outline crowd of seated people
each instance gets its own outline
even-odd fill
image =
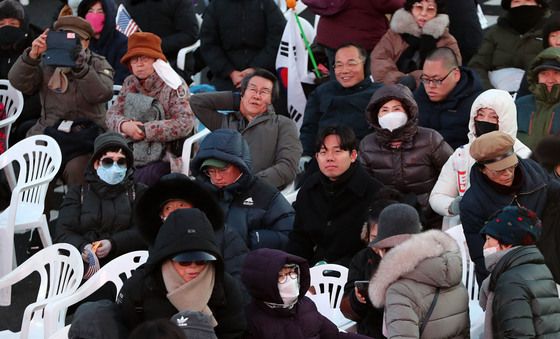
[[[24,94],[26,110],[33,110],[16,121],[18,139],[43,133],[54,138],[61,148],[63,166],[46,197],[47,210],[59,210],[57,218],[50,221],[53,241],[73,244],[82,255],[84,267],[92,266],[92,258],[101,267],[121,254],[141,249],[150,252],[147,262],[132,273],[117,296],[99,293],[79,305],[72,320],[73,333],[85,333],[90,320],[120,333],[113,338],[156,337],[159,330],[174,338],[189,337],[185,318],[201,322],[202,338],[469,338],[469,295],[462,281],[461,250],[445,229],[460,224],[480,289],[480,308],[485,311],[484,338],[499,338],[506,332],[518,337],[560,336],[560,301],[555,284],[560,283],[560,208],[560,117],[560,42],[560,19],[543,0],[502,0],[503,14],[481,39],[465,42],[466,26],[461,31],[449,0],[348,0],[325,11],[313,0],[301,0],[321,16],[315,44],[325,48],[332,76],[309,93],[301,126],[274,109],[281,96],[274,65],[286,19],[273,0],[213,0],[205,9],[200,27],[191,0],[71,0],[50,27],[33,32],[20,1],[4,0],[0,2],[0,76]],[[356,321],[355,333],[343,333],[310,298],[310,267],[327,263],[349,268],[340,308],[345,317]],[[198,59],[210,69],[202,81],[220,90],[193,94],[190,77],[177,66],[177,51],[200,40]],[[141,29],[126,36],[115,28],[116,6],[122,2]],[[194,147],[193,159],[181,159],[184,140],[196,133],[199,122],[212,131]],[[54,197],[54,187],[62,182],[66,187],[61,205]],[[376,22],[355,26],[353,21],[374,18]],[[112,85],[123,85],[113,103]],[[478,24],[474,10],[463,13]]]

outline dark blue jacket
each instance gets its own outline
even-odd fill
[[[476,72],[468,68],[460,67],[461,73],[461,78],[455,87],[449,94],[446,99],[440,102],[432,102],[427,95],[423,84],[415,91],[414,96],[419,108],[419,126],[430,128],[439,132],[447,143],[454,149],[469,142],[467,135],[469,131],[468,126],[470,118],[470,113],[472,104],[476,98],[483,90],[482,85]]]
[[[113,79],[116,85],[121,85],[130,72],[127,66],[121,64],[120,60],[127,50],[127,46],[128,40],[126,36],[120,32],[116,30],[116,26],[115,22],[116,12],[115,2],[108,0],[100,0],[105,14],[105,22],[99,40],[93,39],[93,37],[90,41],[89,49],[98,54],[104,56],[113,68],[115,72]],[[84,18],[87,13],[87,9],[80,6],[78,12],[80,16]]]
[[[546,171],[535,162],[529,159],[519,159],[519,164],[514,175],[522,175],[522,181],[520,189],[514,194],[500,194],[489,182],[485,176],[475,164],[470,174],[470,181],[471,185],[463,197],[460,204],[460,216],[471,258],[475,263],[475,269],[479,284],[488,275],[484,261],[483,253],[484,237],[479,233],[485,222],[496,212],[506,206],[516,204],[527,208],[536,212],[541,219],[546,202],[550,179]]]
[[[369,77],[358,84],[350,88],[344,88],[335,80],[330,81],[317,87],[310,95],[307,102],[305,110],[304,119],[300,131],[300,138],[303,148],[303,155],[312,156],[315,152],[315,144],[318,132],[324,127],[332,125],[346,125],[353,129],[359,141],[372,131],[366,118],[365,111],[370,99],[375,91],[383,85],[380,83],[372,83]]]
[[[238,131],[228,129],[217,129],[204,139],[196,156],[192,161],[191,172],[210,189],[216,197],[223,209],[227,226],[238,231],[250,250],[263,247],[281,249],[287,245],[288,235],[292,229],[295,214],[293,208],[277,189],[251,174],[251,162],[250,151],[246,142]],[[218,159],[236,166],[241,170],[242,176],[234,183],[223,188],[218,188],[211,183],[208,177],[199,171],[203,161],[210,158]]]

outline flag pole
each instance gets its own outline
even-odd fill
[[[297,2],[288,0],[286,2],[289,10],[292,10],[296,20],[300,34],[302,37],[307,51],[312,63],[314,72],[318,80],[322,77],[318,69],[316,61],[308,40],[307,39],[306,35],[303,30],[299,17],[295,10],[295,3]]]

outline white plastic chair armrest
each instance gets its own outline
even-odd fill
[[[189,53],[193,52],[200,47],[200,40],[197,40],[195,43],[189,46],[183,48],[179,50],[177,57],[177,67],[182,70],[183,70],[184,72],[186,55]]]
[[[189,174],[189,169],[192,147],[193,143],[201,139],[212,132],[208,128],[204,128],[204,129],[198,132],[194,135],[186,139],[183,145],[182,159],[182,163],[183,163],[181,172],[188,176]]]

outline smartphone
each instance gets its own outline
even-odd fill
[[[356,281],[354,282],[354,286],[357,288],[359,293],[365,298],[367,298],[368,294],[369,282],[368,280],[363,280],[361,281]]]

